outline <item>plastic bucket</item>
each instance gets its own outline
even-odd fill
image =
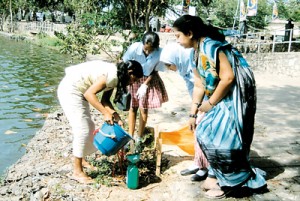
[[[106,123],[104,123],[101,129],[98,130],[95,134],[93,143],[95,147],[101,151],[104,155],[108,156],[116,154],[117,152],[131,140],[132,140],[132,137],[121,128],[118,124],[110,125]]]

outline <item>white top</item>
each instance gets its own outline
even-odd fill
[[[176,66],[179,73],[186,83],[187,88],[191,97],[192,97],[194,85],[194,76],[192,68],[189,64],[190,64],[190,56],[193,52],[193,48],[190,48],[186,49],[177,43],[168,43],[163,49],[160,57],[160,61],[167,64],[172,64]]]
[[[107,91],[112,89],[116,87],[117,85],[118,80],[117,75],[117,69],[116,64],[106,62],[99,60],[93,60],[95,61],[90,61],[68,67],[65,69],[66,77],[68,81],[72,82],[74,87],[82,93],[86,93],[84,92],[94,83],[103,76],[106,78],[106,86],[107,88],[103,91]]]
[[[162,49],[163,48],[159,48],[150,53],[146,58],[145,54],[143,52],[143,43],[141,42],[135,42],[130,46],[123,56],[123,61],[134,60],[139,62],[143,68],[143,72],[144,76],[148,76],[154,71],[152,70],[160,71],[164,71],[164,66],[160,61],[160,56]]]
[[[177,43],[168,43],[163,49],[160,57],[160,61],[161,61],[168,64],[172,64],[176,66],[177,68],[177,70],[182,77],[183,77],[187,74],[189,74],[192,70],[192,69],[189,65],[190,60],[190,56],[193,50],[193,48],[185,48],[179,44]],[[191,81],[193,82],[194,80],[192,79]]]

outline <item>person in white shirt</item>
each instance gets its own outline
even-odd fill
[[[73,137],[73,145],[74,167],[73,173],[71,177],[81,183],[91,183],[94,181],[83,171],[83,167],[93,167],[85,161],[84,157],[98,150],[94,147],[93,142],[95,126],[91,118],[90,109],[90,105],[102,113],[106,122],[110,124],[116,122],[120,125],[123,125],[119,115],[115,110],[110,100],[114,88],[117,88],[116,94],[114,98],[114,103],[120,102],[123,94],[127,92],[127,86],[143,76],[143,72],[140,63],[131,60],[117,64],[109,63],[99,60],[95,60],[72,66],[65,69],[66,74],[58,86],[58,98],[62,108],[71,126]],[[101,99],[99,102],[97,95],[101,92],[103,92]]]
[[[160,61],[164,63],[167,68],[173,71],[177,71],[184,80],[189,93],[192,99],[194,84],[194,75],[193,70],[189,64],[190,62],[190,56],[193,52],[193,48],[185,48],[175,42],[174,43],[170,43],[166,45],[163,49],[160,57]],[[195,150],[194,163],[186,169],[185,169],[180,172],[182,176],[193,174],[190,181],[200,181],[206,179],[208,172],[207,168],[209,164],[203,152],[198,144],[195,135],[195,141],[194,148]]]
[[[134,60],[138,61],[142,65],[144,77],[128,87],[132,97],[131,102],[131,107],[129,111],[129,134],[134,135],[137,114],[138,108],[140,112],[139,127],[137,137],[135,137],[136,147],[136,151],[141,151],[141,138],[144,132],[147,121],[148,115],[148,109],[157,108],[161,107],[162,103],[167,102],[168,100],[168,96],[163,81],[159,75],[158,71],[163,71],[163,65],[159,62],[160,54],[162,49],[159,46],[159,37],[156,33],[152,32],[148,32],[143,35],[142,42],[137,42],[132,44],[127,50],[123,56],[123,61]]]

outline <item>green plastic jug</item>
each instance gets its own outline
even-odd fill
[[[138,162],[140,158],[140,154],[136,153],[137,154],[131,154],[127,155],[127,158],[129,162],[129,164],[127,168],[126,179],[126,183],[128,188],[131,189],[137,189],[139,185],[139,171],[136,163]]]

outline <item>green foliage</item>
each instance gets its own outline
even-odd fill
[[[141,41],[144,33],[144,29],[139,27],[133,27],[126,35],[126,32],[122,32],[122,37],[124,38],[124,42],[121,44],[122,48],[122,50],[119,55],[119,57],[120,59],[130,45],[135,42],[140,41]]]
[[[143,32],[140,28],[135,27],[129,31],[124,31],[122,28],[122,22],[118,18],[118,14],[115,12],[103,12],[101,13],[86,13],[81,16],[80,20],[77,20],[77,23],[70,24],[67,28],[67,34],[55,33],[56,36],[63,41],[62,46],[61,52],[66,53],[71,55],[72,59],[78,59],[82,61],[85,60],[88,53],[95,54],[99,54],[103,53],[103,52],[109,56],[111,61],[118,61],[121,57],[123,53],[131,43],[137,40],[140,40]],[[122,46],[122,50],[114,50]],[[133,33],[136,37],[131,37]]]
[[[112,170],[115,169],[115,163],[113,162],[111,157],[109,158],[108,158],[105,157],[100,160],[91,160],[90,163],[95,167],[97,167],[97,170],[89,173],[89,176],[95,179],[96,183],[97,183],[108,186],[112,186],[112,182],[113,182],[112,176],[114,176]]]
[[[208,18],[210,18],[213,25],[224,28],[232,27],[234,22],[234,18],[236,9],[236,1],[217,0],[210,4],[210,6],[206,8],[202,8],[202,10],[206,10],[206,12],[202,12],[204,16],[202,17],[204,20]]]
[[[123,18],[125,22],[129,22],[131,28],[135,27],[135,26],[144,28],[144,30],[149,30],[149,20],[150,20],[152,16],[163,16],[168,5],[169,0],[163,0],[141,1],[136,1],[130,0],[132,1],[124,0],[114,0],[116,1],[112,1],[112,5],[113,9],[120,9],[119,16],[122,20]]]
[[[93,37],[91,34],[91,31],[87,31],[88,28],[83,27],[81,26],[77,26],[77,24],[72,24],[67,27],[67,31],[68,33],[69,34],[65,35],[61,33],[55,33],[55,34],[58,38],[62,40],[62,45],[61,52],[65,54],[70,54],[72,59],[71,63],[72,62],[76,59],[82,60],[83,61],[86,57],[88,50],[90,46],[89,44]]]
[[[43,38],[47,37],[47,34],[44,32],[39,32],[37,35],[37,36],[39,39],[43,39]]]
[[[37,34],[38,39],[37,43],[39,43],[37,44],[44,47],[47,46],[45,47],[50,47],[59,48],[61,45],[61,40],[56,37],[51,37],[46,34],[41,32],[42,33]]]
[[[197,11],[202,19],[205,20],[208,18],[210,19],[212,24],[215,26],[223,28],[232,28],[235,20],[235,27],[237,30],[239,22],[239,9],[238,0],[231,1],[225,0],[214,0],[208,7],[204,7],[201,3],[197,4]],[[258,11],[256,16],[247,16],[247,23],[250,27],[254,27],[257,29],[262,29],[269,23],[265,20],[266,16],[272,16],[272,8],[273,4],[270,4],[268,0],[259,0],[258,3]],[[247,1],[243,0],[245,5],[247,5]]]
[[[286,20],[291,18],[294,21],[300,21],[300,4],[299,0],[289,0],[289,2],[287,3],[283,0],[279,0],[277,3],[278,10],[278,14],[280,19],[284,19]]]

